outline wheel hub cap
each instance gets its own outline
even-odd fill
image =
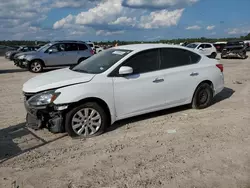
[[[205,91],[201,91],[200,96],[199,94],[200,103],[202,104],[206,103],[206,102],[208,98],[208,93]]]
[[[86,136],[95,134],[100,128],[102,123],[100,114],[94,109],[92,108],[85,108],[80,110],[76,113],[75,113],[72,119],[71,123],[73,131],[78,135],[82,135]]]
[[[39,63],[35,62],[33,63],[32,63],[31,67],[32,71],[36,72],[40,71],[41,67],[41,65]]]

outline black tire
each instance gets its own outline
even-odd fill
[[[42,61],[38,60],[33,60],[35,61],[30,62],[28,66],[28,70],[31,72],[36,73],[44,72],[43,71],[44,66]],[[36,67],[38,68],[33,68]]]
[[[211,105],[213,98],[213,91],[210,85],[206,83],[201,83],[197,88],[194,94],[192,102],[192,108],[197,109],[202,109],[206,108]]]
[[[83,57],[79,59],[77,63],[78,64],[87,59]]]
[[[74,137],[82,137],[87,138],[96,136],[100,135],[105,132],[105,131],[108,126],[108,118],[106,113],[105,112],[105,111],[98,103],[94,102],[88,102],[86,103],[74,108],[67,113],[65,119],[65,129],[69,136]],[[100,128],[94,134],[88,135],[87,136],[83,134],[80,135],[76,133],[73,129],[72,122],[73,117],[81,110],[85,109],[88,108],[93,109],[99,113],[101,120]],[[91,128],[87,128],[88,130]],[[86,128],[86,125],[85,126]],[[85,133],[85,130],[84,131]]]
[[[214,59],[215,59],[217,55],[217,54],[218,53],[214,52],[209,56]]]

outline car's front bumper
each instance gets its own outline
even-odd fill
[[[24,100],[24,105],[27,113],[26,118],[26,125],[31,128],[37,130],[37,129],[46,128],[51,132],[56,133],[64,132],[64,128],[63,124],[64,120],[65,109],[67,109],[67,105],[64,105],[62,109],[64,110],[57,110],[60,109],[58,106],[51,105],[43,106],[32,106],[26,101],[28,100]]]
[[[15,58],[14,61],[14,65],[15,65],[22,68],[27,68],[29,62],[27,60],[23,59],[21,59]]]
[[[5,54],[5,59],[10,59],[10,56]]]

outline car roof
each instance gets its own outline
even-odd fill
[[[143,43],[145,44],[137,44],[125,45],[114,47],[112,48],[115,49],[131,50],[134,51],[141,51],[149,49],[160,48],[173,48],[186,49],[190,50],[188,48],[181,46],[177,45],[161,44],[147,44]]]
[[[79,41],[69,40],[59,40],[57,41],[52,41],[51,44],[60,43],[82,43],[87,44],[83,41]]]

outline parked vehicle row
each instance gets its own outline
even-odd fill
[[[0,56],[3,56],[7,53],[5,52],[16,50],[17,48],[3,45],[0,45]]]
[[[10,51],[7,51],[5,54],[5,58],[7,59],[14,60],[14,56],[19,53],[24,52],[35,51],[40,47],[36,46],[20,46],[18,49]]]
[[[130,117],[164,109],[187,104],[191,104],[194,109],[202,109],[207,107],[212,103],[213,97],[223,90],[224,84],[223,65],[219,63],[216,59],[211,59],[192,49],[175,45],[155,44],[138,44],[114,47],[106,50],[93,56],[90,55],[90,46],[86,51],[87,56],[91,56],[84,61],[70,67],[42,74],[35,77],[26,82],[23,86],[23,91],[25,98],[24,102],[27,112],[26,122],[29,127],[36,129],[47,127],[52,133],[66,132],[73,137],[79,136],[88,137],[102,134],[108,126],[119,120]],[[80,54],[79,45],[83,45],[83,43],[77,42],[58,42],[47,45],[38,51],[39,55],[27,55],[28,63],[33,62],[38,62],[36,65],[45,66],[40,61],[31,61],[37,59],[37,57],[45,57],[44,61],[51,58],[51,54],[55,53],[57,58],[58,49],[63,45],[63,53],[65,53],[66,44],[70,46],[78,46],[78,51]],[[82,54],[77,57],[81,58]]]

